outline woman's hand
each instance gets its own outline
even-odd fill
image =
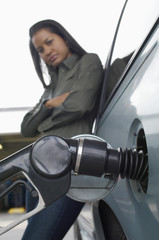
[[[59,106],[64,102],[66,98],[70,93],[71,92],[66,92],[65,94],[55,97],[45,102],[47,103],[43,104],[46,106],[44,107],[50,108],[48,109],[54,108]]]

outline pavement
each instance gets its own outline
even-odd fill
[[[20,224],[14,228],[0,236],[0,240],[21,240],[23,233],[27,225],[27,221],[24,221],[24,222]],[[2,227],[6,226],[10,223],[14,221],[23,215],[22,213],[16,214],[0,213],[0,226]],[[64,238],[63,240],[72,240],[74,239],[73,232],[73,228],[70,229],[70,230]]]

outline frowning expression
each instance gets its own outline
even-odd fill
[[[51,66],[57,66],[61,63],[72,54],[68,46],[66,41],[58,35],[54,33],[52,33],[49,29],[45,28],[47,29],[42,29],[38,31],[34,34],[32,38],[32,42],[34,46],[40,55],[41,57],[46,63],[47,64]]]

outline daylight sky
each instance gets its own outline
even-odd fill
[[[0,1],[0,44],[1,48],[0,55],[1,77],[0,81],[1,85],[0,90],[0,109],[5,108],[15,107],[34,106],[39,99],[43,91],[42,85],[36,75],[31,59],[28,45],[29,42],[28,31],[31,25],[40,20],[47,19],[53,19],[61,23],[71,34],[87,52],[94,52],[98,54],[104,66],[111,43],[120,12],[125,1],[123,0],[70,0],[20,0],[6,0],[4,1]],[[8,111],[5,115],[0,113],[0,133],[7,130],[11,132],[10,128],[19,129],[18,113],[14,113],[14,117],[10,117]],[[144,4],[144,13],[149,15],[149,7],[151,0],[130,0],[130,9],[129,14],[133,15],[134,23],[136,14],[141,14],[137,12],[139,4]],[[154,8],[151,12],[157,11]],[[9,126],[8,122],[13,123]]]

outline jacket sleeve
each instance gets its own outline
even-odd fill
[[[27,137],[33,137],[39,134],[38,130],[37,129],[38,125],[45,119],[48,117],[51,111],[51,110],[45,107],[44,102],[47,98],[49,94],[47,88],[39,101],[39,103],[30,111],[25,115],[21,124],[21,132],[22,136]]]
[[[63,125],[66,125],[72,122],[76,119],[82,118],[83,116],[88,114],[92,111],[96,104],[100,87],[102,82],[103,76],[103,68],[100,60],[96,54],[86,54],[82,59],[75,77],[73,85],[70,93],[66,99],[63,104],[53,110],[52,116],[51,116],[40,124],[38,129],[41,131],[44,131],[50,128],[54,128],[59,127]]]

